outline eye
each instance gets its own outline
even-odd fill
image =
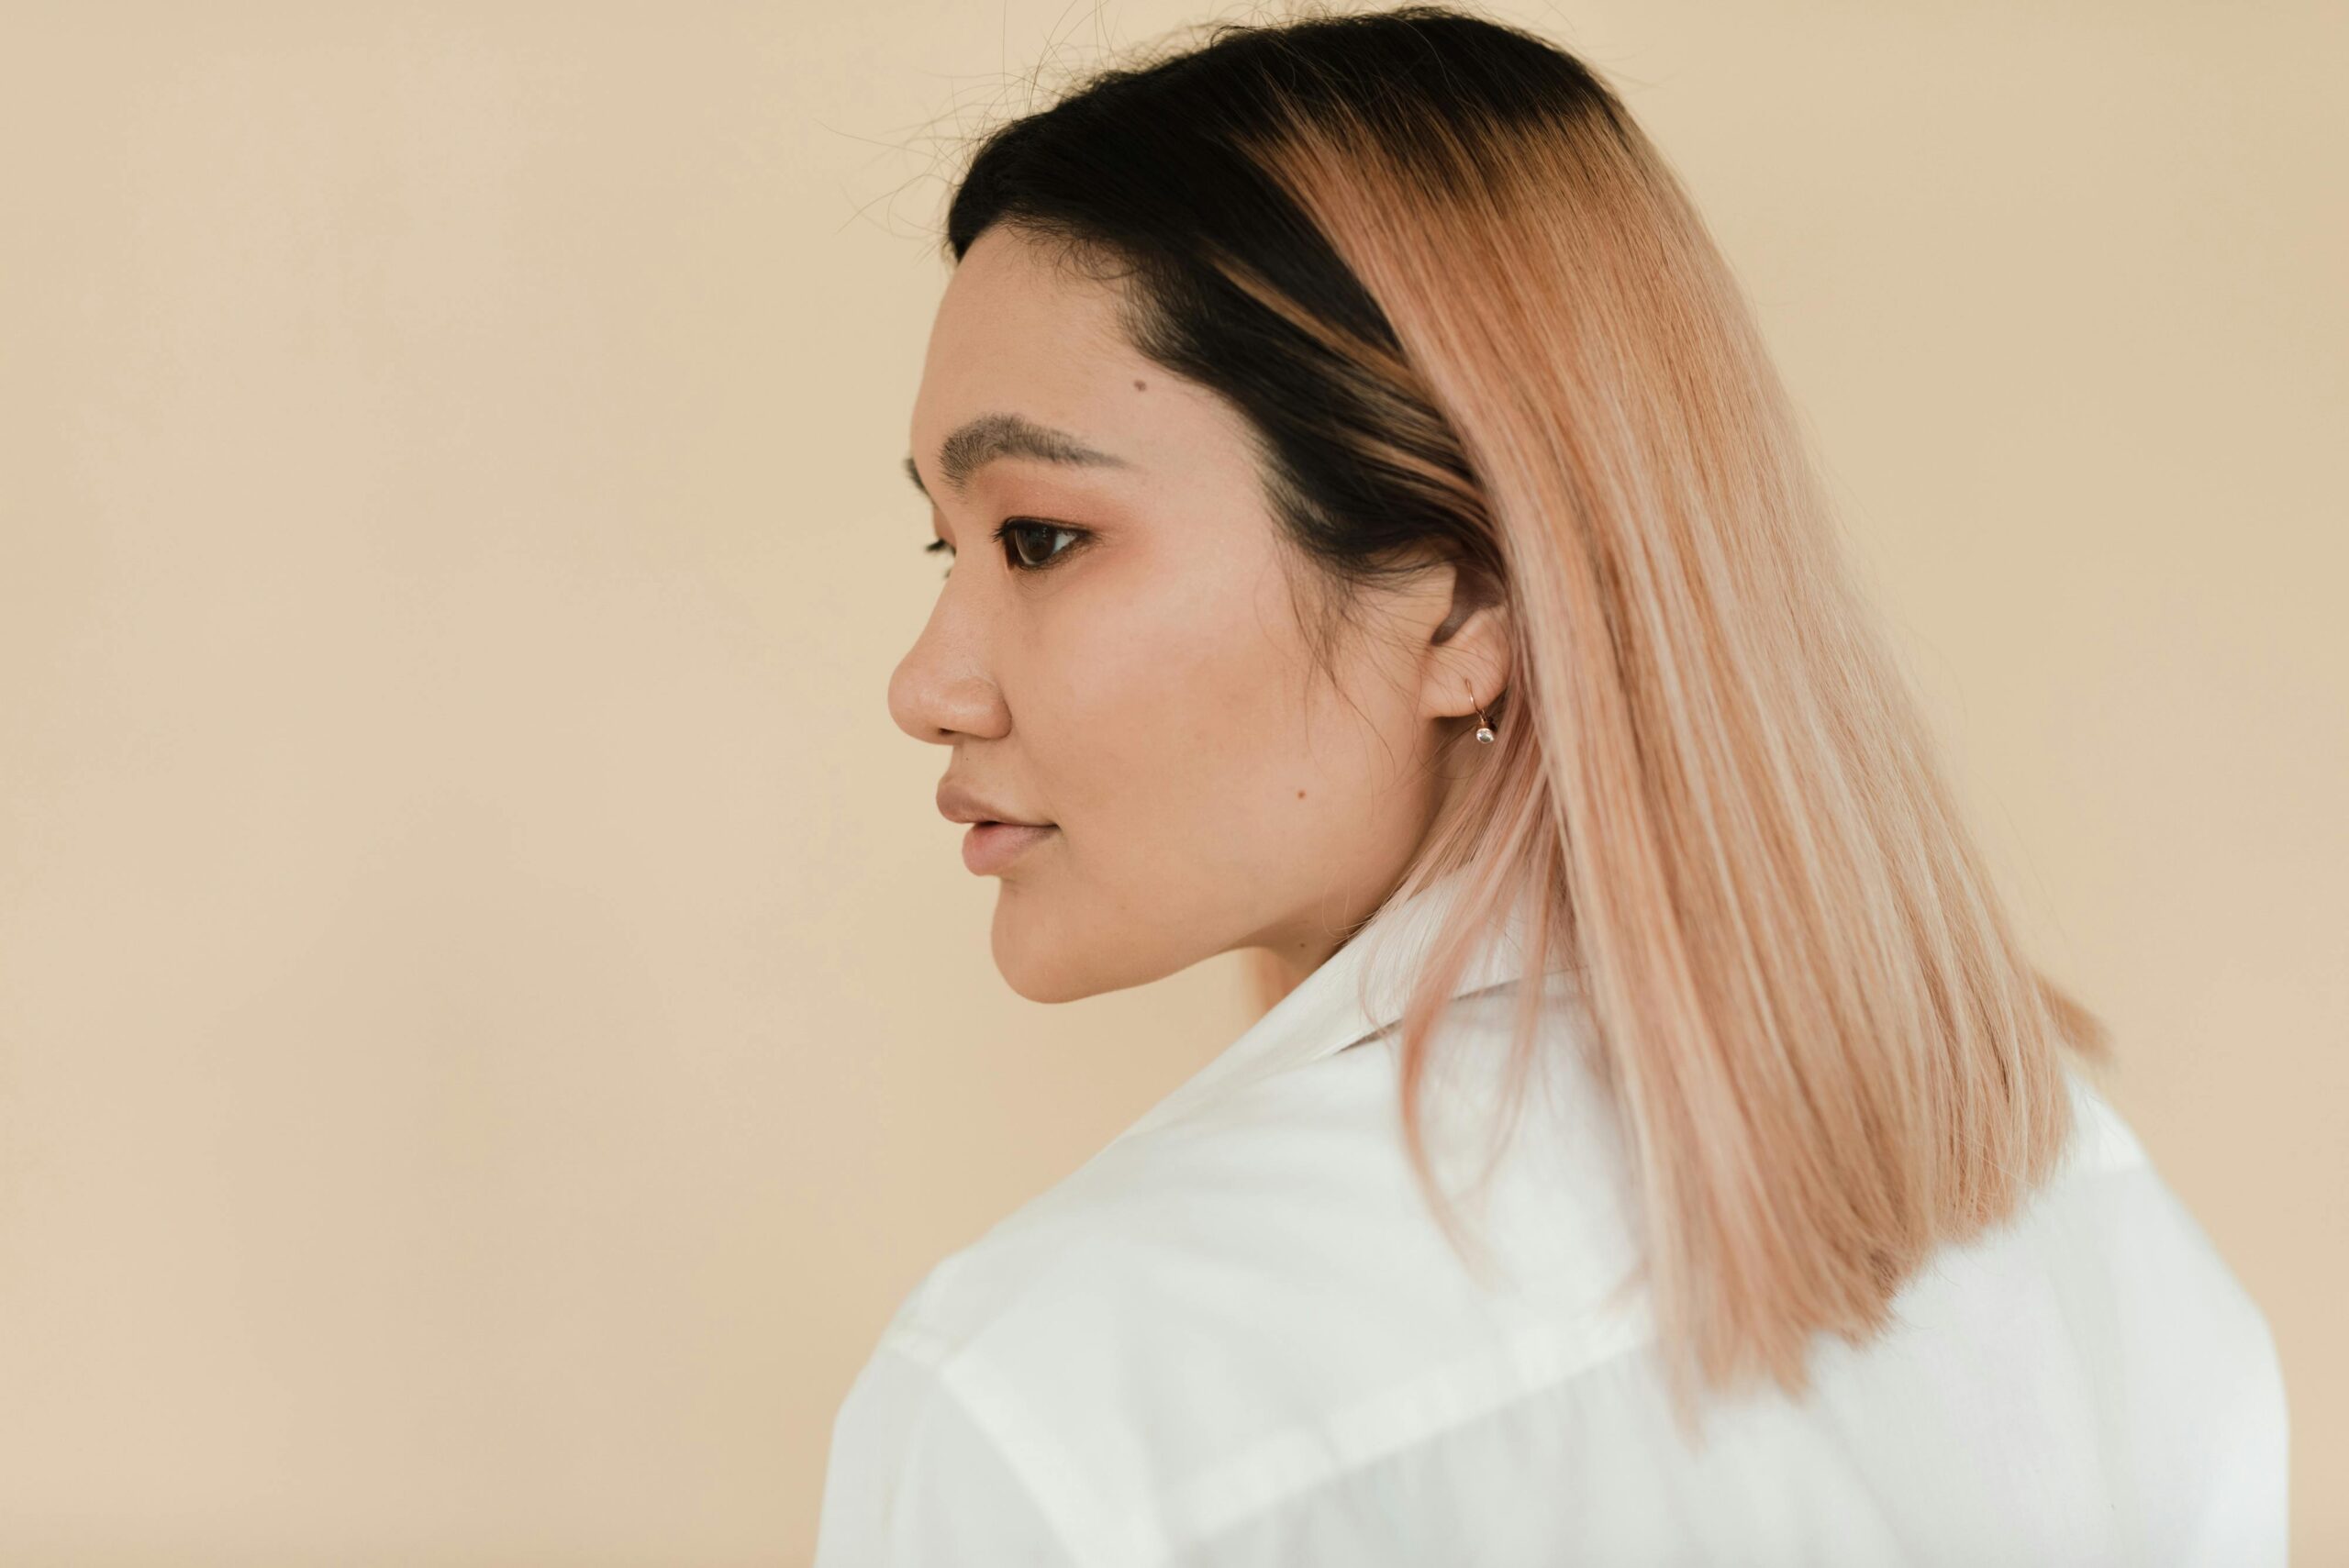
[[[1006,546],[1008,565],[1017,573],[1041,573],[1068,552],[1066,549],[1053,550],[1037,559],[1019,541],[1033,542],[1040,534],[1049,543],[1050,536],[1056,534],[1067,535],[1072,540],[1085,538],[1085,530],[1028,519],[1008,519],[988,535],[990,541]],[[954,554],[952,548],[942,539],[935,539],[922,547],[925,552]],[[951,565],[943,575],[951,575]]]
[[[1009,519],[998,527],[990,537],[996,541],[1011,540],[1007,559],[1015,571],[1030,572],[1044,570],[1067,551],[1063,550],[1049,550],[1051,536],[1061,533],[1074,539],[1081,537],[1080,531],[1057,525],[1025,519]],[[1047,550],[1040,559],[1030,559],[1027,550],[1019,547],[1019,540],[1036,541],[1041,535],[1041,547]]]

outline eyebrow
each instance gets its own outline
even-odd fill
[[[973,474],[988,463],[1001,458],[1020,457],[1070,467],[1131,467],[1129,460],[1095,449],[1072,433],[1040,424],[1016,413],[991,413],[976,417],[956,428],[941,444],[938,465],[945,484],[958,495],[963,493]],[[904,459],[904,470],[917,489],[929,495],[914,457]]]

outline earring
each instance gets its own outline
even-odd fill
[[[1475,739],[1480,743],[1490,743],[1496,740],[1496,735],[1483,708],[1480,705],[1477,709],[1481,724],[1475,733]]]

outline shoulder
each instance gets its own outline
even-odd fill
[[[1095,1561],[1149,1560],[1163,1530],[1178,1541],[1213,1527],[1275,1475],[1295,1487],[1415,1442],[1435,1427],[1642,1341],[1645,1318],[1601,1306],[1632,1264],[1630,1238],[1597,1140],[1562,1138],[1537,1118],[1592,1115],[1575,1093],[1549,1094],[1461,1218],[1504,1270],[1499,1279],[1473,1273],[1449,1246],[1413,1177],[1402,1140],[1392,1040],[1376,1039],[1237,1088],[1193,1112],[1116,1140],[1077,1171],[935,1267],[907,1298],[883,1338],[883,1354],[918,1364],[939,1392],[1019,1453]],[[1453,1002],[1444,1048],[1458,1054],[1430,1112],[1430,1149],[1447,1190],[1464,1194],[1490,1145],[1487,1118],[1512,1011],[1506,992]]]
[[[2127,1169],[2148,1168],[2151,1162],[2133,1129],[2084,1071],[2073,1066],[2066,1073],[2075,1118],[2073,1134],[2059,1177]]]
[[[2144,1363],[2132,1376],[2210,1382],[2222,1400],[2248,1389],[2257,1399],[2281,1399],[2271,1325],[2197,1216],[2176,1191],[2124,1117],[2084,1073],[2074,1072],[2071,1084],[2076,1121],[2064,1166],[2018,1229],[2028,1232],[2035,1222],[2059,1269],[2091,1267],[2113,1328],[2110,1355],[2133,1354]]]
[[[1471,1310],[1481,1289],[1447,1245],[1414,1178],[1403,1137],[1395,1040],[1378,1038],[1236,1087],[1180,1117],[1121,1135],[1075,1171],[938,1263],[904,1301],[888,1332],[921,1340],[935,1359],[1004,1347],[1026,1318],[1097,1315],[1114,1336],[1065,1341],[1071,1349],[1113,1346],[1198,1325],[1247,1343],[1251,1328],[1308,1308],[1326,1318],[1341,1299],[1380,1302],[1383,1318]],[[1620,1154],[1594,1084],[1551,1060],[1524,1086],[1528,1106],[1485,1189],[1464,1199],[1461,1212],[1514,1266],[1503,1289],[1554,1296],[1578,1289],[1578,1279],[1557,1278],[1557,1249],[1517,1250],[1527,1228],[1576,1220],[1578,1254],[1587,1256],[1605,1224],[1622,1219]],[[1496,1146],[1513,1000],[1502,990],[1453,1000],[1421,1104],[1421,1128],[1433,1169],[1448,1191],[1466,1189]],[[1556,1058],[1559,1040],[1542,1040],[1542,1054]]]

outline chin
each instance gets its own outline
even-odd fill
[[[1002,969],[1007,983],[1015,993],[1029,1001],[1045,1004],[1054,1004],[1079,1000],[1097,993],[1090,987],[1055,984],[1034,984],[1033,978],[1015,970]]]
[[[1164,978],[1197,960],[1187,956],[1171,962],[1156,951],[1104,940],[1097,928],[1073,940],[1063,940],[1057,926],[1048,929],[1023,927],[1016,916],[1008,919],[999,908],[992,940],[995,965],[1007,984],[1022,998],[1038,1003],[1065,1003],[1143,985]]]
[[[999,895],[991,935],[992,955],[997,971],[1010,989],[1025,999],[1043,1004],[1077,1000],[1097,989],[1084,984],[1081,966],[1072,963],[1068,946],[1016,912],[1016,900]]]
[[[998,951],[996,960],[997,970],[1010,989],[1026,1000],[1040,1003],[1063,1003],[1098,994],[1102,987],[1088,982],[1081,972],[1063,963],[1030,962],[1019,955],[1007,954]]]

